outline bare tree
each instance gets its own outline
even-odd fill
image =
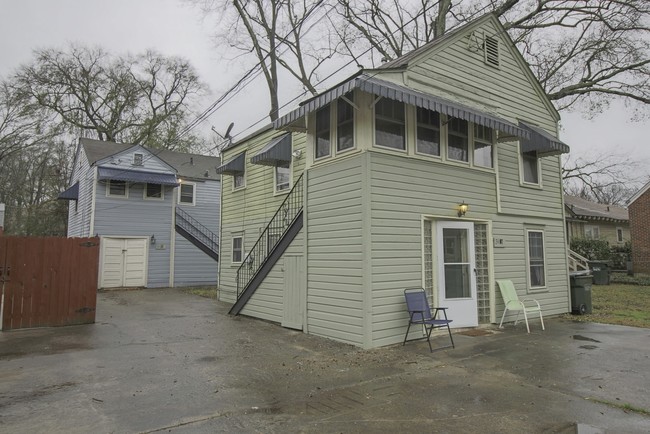
[[[430,41],[444,33],[450,26],[466,22],[484,13],[492,12],[499,16],[506,29],[526,58],[550,99],[562,110],[583,101],[591,113],[600,112],[614,96],[646,106],[650,103],[650,2],[643,0],[525,0],[438,1],[400,2],[396,0],[337,0],[339,13],[351,31],[339,33],[365,42],[365,46],[379,53],[382,60],[391,60]]]
[[[99,48],[71,46],[68,51],[50,49],[38,50],[32,63],[19,69],[14,79],[15,85],[37,105],[57,115],[67,128],[103,140],[131,142],[150,146],[177,147],[176,143],[164,141],[185,122],[191,98],[201,92],[203,88],[194,70],[187,61],[177,58],[166,58],[152,51],[135,57],[115,57]]]
[[[596,155],[591,159],[577,158],[569,158],[563,163],[562,174],[565,193],[605,204],[624,205],[626,201],[644,182],[646,175],[642,175],[642,164],[628,157],[604,153]]]
[[[225,42],[242,55],[253,54],[259,69],[263,74],[269,92],[271,121],[277,119],[279,114],[279,68],[283,68],[309,92],[315,95],[318,70],[331,58],[340,42],[331,35],[324,19],[330,7],[327,0],[306,1],[282,0],[195,0],[207,15],[216,15],[219,20],[218,42]],[[320,24],[319,29],[312,36],[307,36],[311,29]]]

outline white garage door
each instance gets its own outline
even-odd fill
[[[102,257],[100,287],[103,288],[126,287],[138,287],[145,286],[146,282],[147,250],[148,242],[147,238],[105,238],[102,238]]]

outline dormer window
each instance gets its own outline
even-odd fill
[[[141,153],[134,153],[133,158],[133,165],[136,166],[142,166],[143,164],[143,154]]]

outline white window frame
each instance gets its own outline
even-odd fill
[[[291,190],[293,175],[292,164],[287,168],[283,168],[289,170],[289,177],[286,188],[278,189],[277,177],[278,169],[282,166],[273,166],[273,174],[274,194],[276,195],[283,194],[287,194]]]
[[[624,241],[624,237],[623,228],[621,227],[616,227],[616,238],[618,243],[623,243]]]
[[[319,161],[327,159],[332,157],[333,153],[333,142],[332,138],[333,134],[333,116],[332,114],[333,110],[331,102],[330,104],[315,111],[314,116],[314,142],[312,146],[313,152],[313,157],[314,161]],[[324,112],[329,111],[329,125],[327,129],[327,133],[329,136],[329,142],[328,153],[321,156],[317,156],[318,134],[318,112]],[[325,133],[325,130],[322,131]]]
[[[485,126],[471,122],[470,123],[470,127],[471,157],[471,162],[473,167],[481,169],[490,170],[494,170],[495,166],[495,129],[490,127],[491,132],[491,136],[487,142],[483,139],[477,139],[476,134],[476,127],[489,128]],[[484,144],[488,144],[490,148],[491,158],[491,166],[486,166],[476,163],[475,155],[477,142]]]
[[[547,271],[548,265],[546,254],[547,252],[545,238],[545,233],[544,229],[538,228],[525,228],[525,245],[526,263],[527,283],[528,291],[533,292],[543,291],[547,289]],[[532,281],[530,247],[530,233],[541,233],[542,237],[543,261],[543,285],[537,286],[533,286]]]
[[[106,197],[118,198],[123,199],[128,199],[129,195],[129,183],[126,181],[111,180],[107,180],[106,185]],[[116,194],[112,194],[111,191],[111,183],[113,182],[117,182],[124,183],[125,187],[125,193],[124,195]]]
[[[160,201],[164,201],[165,190],[165,186],[161,184],[144,183],[143,194],[143,200]],[[160,197],[152,196],[148,196],[148,186],[150,185],[160,185],[160,191],[161,195]]]
[[[380,149],[401,153],[407,153],[409,146],[408,122],[407,109],[407,104],[399,101],[393,100],[389,98],[377,97],[372,105],[373,133],[373,147]],[[404,132],[404,148],[398,148],[387,146],[377,144],[377,127],[376,122],[377,118],[376,107],[381,100],[386,100],[392,103],[402,104],[404,112],[404,118],[403,122]],[[398,123],[385,118],[390,122]]]
[[[236,191],[241,190],[246,188],[246,173],[245,171],[240,174],[234,174],[232,177],[232,191]],[[241,179],[242,180],[241,185],[236,185],[237,181],[237,179]]]
[[[196,204],[196,195],[197,191],[196,184],[195,182],[187,181],[183,181],[179,186],[177,203],[180,205],[195,206]],[[192,186],[192,202],[185,202],[181,201],[182,195],[182,187],[185,186]]]
[[[584,228],[585,234],[585,238],[591,240],[599,240],[600,238],[600,227],[597,225],[585,225]]]
[[[538,156],[536,157],[537,167],[538,182],[536,183],[529,182],[525,180],[524,165],[524,156],[521,150],[521,144],[518,147],[518,154],[520,177],[520,185],[522,186],[541,189],[543,187],[542,182],[542,170],[541,157]]]
[[[231,264],[236,265],[240,265],[245,258],[244,239],[243,233],[237,233],[231,235],[231,253],[230,257],[231,261]],[[240,261],[235,261],[235,240],[238,239],[242,242],[241,243],[239,250],[240,257]]]
[[[354,93],[352,101],[348,99],[346,94],[331,102],[326,106],[319,109],[314,112],[313,142],[312,143],[313,161],[318,162],[336,157],[338,155],[351,152],[357,149],[356,128],[357,112],[358,108],[354,103]],[[352,137],[353,145],[345,149],[339,149],[339,142],[338,131],[339,127],[338,118],[338,107],[340,103],[348,104],[352,109],[353,116],[351,121],[352,125]],[[323,111],[328,111],[329,115],[329,126],[327,130],[329,137],[329,152],[325,155],[317,156],[318,131],[317,126],[318,113]]]

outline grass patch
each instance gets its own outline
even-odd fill
[[[610,283],[615,284],[626,284],[646,286],[650,286],[650,275],[638,274],[630,276],[625,273],[610,273]]]
[[[568,314],[570,319],[585,322],[594,322],[638,327],[645,328],[650,328],[650,286],[615,284],[610,285],[592,285],[592,299],[593,313],[585,315],[576,315]]]
[[[596,398],[585,398],[588,400],[610,406],[611,407],[620,409],[627,413],[632,412],[640,414],[647,416],[650,416],[650,411],[640,407],[637,407],[627,403],[622,403],[609,401]]]
[[[212,299],[216,300],[217,296],[218,288],[215,286],[204,286],[200,287],[193,287],[181,288],[182,291],[203,297]]]

